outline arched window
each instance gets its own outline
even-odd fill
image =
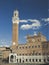
[[[36,59],[36,63],[38,60],[39,59]]]
[[[34,62],[34,59],[31,60]]]
[[[20,62],[21,64],[21,60],[20,58]]]
[[[45,62],[46,62],[46,59],[42,60]]]
[[[10,58],[13,59],[14,57],[12,54]]]
[[[23,62],[24,64],[24,59]]]
[[[38,54],[41,55],[41,53]]]
[[[26,59],[26,63],[28,60],[29,59]]]
[[[41,62],[41,59],[39,59],[39,62]]]
[[[31,59],[28,60],[31,62]]]
[[[18,58],[17,61],[18,63]]]
[[[47,59],[48,63],[49,61],[49,56]]]

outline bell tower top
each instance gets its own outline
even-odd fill
[[[14,13],[14,17],[19,17],[19,13],[18,10],[15,10]]]
[[[18,10],[15,10],[13,14],[12,21],[13,23],[17,23],[18,25],[19,21],[19,14]]]

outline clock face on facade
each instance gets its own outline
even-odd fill
[[[35,39],[32,39],[33,42],[35,42]]]

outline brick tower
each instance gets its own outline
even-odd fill
[[[16,9],[13,14],[12,22],[13,24],[12,28],[13,26],[12,31],[13,29],[12,34],[12,46],[18,46],[18,31],[19,19],[19,13]]]

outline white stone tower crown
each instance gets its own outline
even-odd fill
[[[20,24],[19,23],[19,14],[18,10],[15,10],[13,14],[12,21],[14,23]]]

